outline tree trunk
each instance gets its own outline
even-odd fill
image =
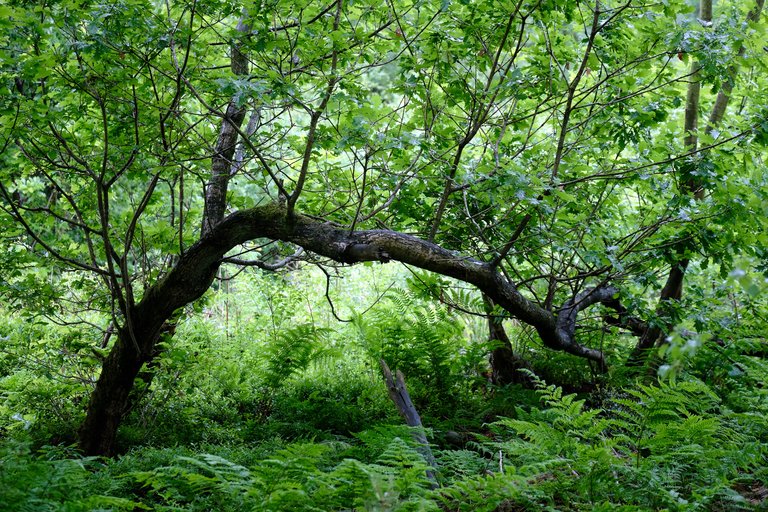
[[[130,335],[124,327],[119,333],[117,341],[105,360],[95,389],[91,396],[85,420],[79,431],[79,447],[87,455],[100,455],[111,456],[115,454],[117,430],[130,406],[130,396],[136,376],[147,359],[143,349],[140,354]],[[141,345],[145,347],[155,345],[151,340],[145,340]]]
[[[86,455],[115,455],[117,431],[124,416],[130,409],[131,393],[135,380],[144,364],[150,362],[156,353],[156,346],[162,332],[168,329],[167,321],[172,318],[177,309],[199,298],[208,288],[212,282],[226,248],[221,247],[213,237],[206,237],[192,247],[184,254],[171,272],[147,290],[141,302],[133,308],[131,315],[131,325],[119,328],[117,340],[103,364],[101,373],[87,408],[85,420],[79,431],[79,447]]]
[[[489,360],[491,368],[491,380],[493,384],[501,386],[509,384],[529,383],[529,379],[519,369],[530,369],[529,364],[514,353],[512,346],[501,319],[490,314],[493,308],[493,302],[483,293],[483,299],[488,313],[489,341],[497,345],[492,349]]]
[[[657,308],[657,314],[662,320],[647,328],[640,338],[627,363],[629,367],[643,365],[654,352],[654,348],[662,345],[665,341],[665,336],[674,326],[672,319],[664,316],[665,310],[669,302],[681,300],[686,271],[690,261],[683,249],[671,266],[665,286],[662,290]],[[699,62],[694,62],[686,99],[684,127],[686,134],[684,140],[684,148],[688,151],[695,151],[698,146],[698,124],[700,91]],[[708,136],[721,123],[730,99],[734,81],[738,72],[738,59],[734,59],[728,69],[730,77],[721,86],[712,109],[705,131]],[[704,191],[692,178],[683,181],[683,192],[691,196],[697,201],[702,201]],[[711,26],[712,14],[712,0],[701,0],[699,7],[699,19],[705,22],[703,26]],[[753,23],[759,20],[764,6],[764,0],[757,0],[747,16],[747,22]],[[746,48],[742,43],[737,52],[738,57],[744,55]]]
[[[383,230],[353,231],[297,214],[290,218],[284,205],[275,203],[235,212],[212,227],[208,233],[182,255],[172,270],[147,290],[139,304],[132,308],[130,316],[132,329],[124,326],[119,331],[117,341],[105,362],[87,411],[87,416],[80,434],[80,446],[87,454],[113,454],[116,431],[128,405],[130,389],[142,365],[150,359],[164,324],[178,309],[200,297],[210,286],[227,251],[249,240],[265,238],[293,243],[317,254],[347,264],[368,261],[400,261],[420,268],[456,278],[476,286],[514,317],[536,328],[546,346],[603,363],[601,351],[577,344],[575,334],[576,316],[582,309],[598,302],[610,302],[615,291],[609,287],[587,290],[576,299],[567,301],[556,316],[524,296],[513,284],[485,263],[462,256],[431,243],[406,234]]]
[[[493,349],[489,359],[491,367],[491,380],[493,384],[501,386],[509,384],[530,384],[530,379],[518,370],[522,369],[530,369],[529,364],[514,353],[508,338],[504,341],[503,339],[491,337],[491,340],[499,341],[503,344]],[[503,328],[500,324],[494,327],[500,329],[503,333]],[[493,320],[489,320],[489,325],[492,321]]]

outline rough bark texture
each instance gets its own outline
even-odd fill
[[[165,323],[177,309],[199,298],[211,285],[224,254],[229,248],[218,245],[216,237],[207,236],[193,246],[182,256],[174,269],[164,278],[148,289],[143,298],[131,311],[133,332],[129,333],[125,327],[118,331],[118,337],[113,348],[105,360],[94,391],[91,396],[85,420],[79,432],[79,446],[86,455],[114,455],[116,448],[115,443],[118,427],[129,406],[129,397],[134,381],[143,365],[150,360]]]
[[[493,384],[501,386],[509,384],[523,384],[528,385],[532,382],[525,374],[520,372],[521,369],[530,369],[529,363],[516,355],[512,349],[508,339],[501,339],[503,328],[499,324],[494,324],[490,339],[498,341],[503,344],[497,347],[492,350],[490,355],[491,373],[491,380]],[[494,322],[489,321],[489,325]]]
[[[585,347],[575,341],[575,319],[578,311],[599,301],[610,301],[614,293],[602,289],[565,305],[557,317],[520,293],[516,287],[488,264],[460,255],[413,236],[386,230],[358,231],[354,232],[297,214],[290,217],[284,204],[275,203],[234,213],[213,227],[195,244],[188,248],[171,271],[148,290],[132,311],[135,345],[129,335],[121,331],[115,346],[106,361],[90,403],[87,417],[80,434],[80,447],[88,454],[113,454],[117,426],[127,405],[128,395],[133,382],[148,354],[152,353],[164,323],[179,308],[199,298],[210,286],[226,252],[247,241],[262,238],[291,242],[317,254],[348,264],[364,261],[399,261],[473,284],[517,319],[534,327],[546,346],[593,360],[604,367],[603,354],[598,350]]]
[[[227,202],[226,197],[229,183],[233,170],[237,167],[233,165],[239,132],[246,114],[246,105],[233,98],[228,105],[221,124],[211,163],[211,176],[206,186],[205,193],[205,214],[203,218],[201,231],[203,235],[207,234],[214,226],[224,218]],[[248,74],[248,58],[241,50],[239,42],[235,41],[231,49],[231,70],[235,76],[243,76]],[[246,22],[245,13],[237,25],[236,29],[239,34],[247,34],[250,30],[250,25]]]
[[[492,300],[521,321],[534,327],[546,346],[592,360],[604,366],[603,354],[599,351],[577,344],[572,325],[558,324],[558,319],[549,311],[527,298],[509,281],[489,264],[454,253],[435,244],[410,235],[384,230],[373,230],[352,232],[300,215],[288,218],[285,208],[277,203],[235,213],[223,221],[211,236],[201,242],[198,252],[206,246],[231,247],[254,238],[266,238],[294,243],[310,251],[342,263],[354,263],[362,261],[398,261],[460,280],[475,285]],[[570,310],[575,313],[587,306],[581,305]]]
[[[430,468],[436,468],[437,464],[426,437],[419,414],[412,402],[406,387],[403,374],[398,370],[394,378],[391,371],[385,361],[381,359],[380,364],[387,388],[389,396],[396,406],[399,412],[405,420],[407,425],[414,428],[412,435],[418,446],[419,451]],[[433,487],[437,487],[437,482],[434,471],[430,469],[426,471],[427,478],[432,482]]]
[[[119,330],[116,342],[103,363],[101,373],[94,391],[91,395],[86,418],[79,431],[79,446],[86,455],[114,455],[116,447],[115,442],[119,426],[130,405],[131,392],[136,378],[143,365],[150,360],[156,342],[159,337],[164,320],[155,315],[143,315],[135,317],[137,321],[134,327],[133,338],[125,327]]]
[[[561,339],[567,339],[571,344],[576,345],[575,338],[576,322],[578,313],[584,309],[597,303],[601,303],[615,308],[618,302],[615,297],[618,293],[618,289],[611,286],[602,286],[588,289],[580,293],[575,297],[566,301],[558,313],[556,323],[556,327],[558,335]],[[585,354],[585,357],[598,363],[601,371],[607,370],[605,361],[600,350],[582,347],[581,351]]]
[[[241,126],[245,117],[246,109],[242,107],[231,101],[227,108],[226,117],[222,125],[212,161],[212,174],[205,191],[205,213],[202,226],[202,233],[206,234],[219,222],[224,218],[226,203],[226,197],[232,164],[237,142],[238,130]]]
[[[530,379],[519,369],[530,369],[530,365],[524,360],[514,353],[510,340],[503,325],[502,319],[489,315],[487,320],[489,331],[489,341],[496,342],[497,346],[492,349],[489,360],[491,368],[491,380],[495,385],[519,384],[517,383],[531,384]],[[486,307],[487,312],[490,313],[493,307],[493,303],[485,294],[483,297]]]
[[[126,333],[121,331],[113,348],[102,365],[102,370],[95,389],[91,396],[87,415],[79,433],[79,446],[86,455],[113,455],[115,448],[115,440],[120,423],[128,406],[129,396],[134,384],[134,380],[144,362],[130,341],[126,341]]]

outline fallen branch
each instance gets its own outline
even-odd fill
[[[430,468],[436,468],[436,462],[423,429],[420,417],[416,409],[411,400],[405,384],[403,375],[398,369],[394,378],[388,366],[384,360],[380,358],[380,364],[385,380],[390,399],[394,402],[399,412],[405,420],[407,425],[412,428],[412,435],[414,440],[417,444],[417,449],[423,457]],[[433,489],[438,487],[434,469],[427,469],[426,474],[427,478],[431,481]]]

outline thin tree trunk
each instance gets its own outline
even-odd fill
[[[627,362],[627,366],[638,366],[645,363],[652,350],[674,326],[674,318],[670,315],[671,305],[681,300],[685,275],[689,262],[689,258],[685,256],[686,250],[685,243],[678,246],[672,249],[676,251],[665,285],[661,291],[656,309],[657,321],[643,332]],[[694,152],[698,145],[698,130],[700,95],[701,86],[700,65],[699,61],[694,61],[691,66],[690,82],[687,90],[684,121],[684,137],[683,144],[685,151]],[[703,190],[690,178],[683,181],[681,188],[681,193],[690,195],[699,201],[703,196]],[[712,12],[712,0],[701,0],[698,10],[698,17],[705,24],[711,24]]]
[[[642,334],[627,363],[628,366],[638,366],[644,364],[655,347],[661,346],[666,341],[666,335],[674,326],[673,319],[669,315],[670,305],[681,299],[686,271],[690,262],[684,247],[678,249],[678,254],[670,269],[665,285],[661,292],[657,308],[656,315],[660,320],[648,326]],[[696,151],[698,144],[698,125],[700,88],[699,63],[694,61],[691,69],[692,73],[686,99],[685,119],[684,126],[686,132],[683,143],[686,151]],[[738,69],[737,64],[729,66],[730,79],[723,83],[711,112],[705,131],[709,136],[724,117]],[[703,188],[693,180],[689,178],[682,183],[682,192],[690,195],[699,201],[703,198]],[[711,25],[712,15],[712,0],[701,0],[699,7],[699,17],[707,26]],[[759,19],[764,7],[764,0],[757,0],[754,7],[747,15],[747,22],[754,22]],[[745,51],[743,44],[736,53],[741,56]]]
[[[674,301],[679,301],[682,296],[682,291],[685,272],[689,263],[689,259],[685,258],[672,266],[666,283],[661,292],[656,312],[658,316],[670,319],[670,304]],[[642,366],[647,360],[649,355],[657,345],[662,336],[670,327],[663,328],[659,322],[646,326],[639,339],[627,362],[627,366]],[[668,320],[668,325],[672,322]]]

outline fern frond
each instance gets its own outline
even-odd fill
[[[329,346],[329,338],[334,331],[329,328],[319,328],[312,324],[301,324],[290,329],[282,330],[277,337],[268,346],[266,352],[266,360],[265,381],[271,387],[276,387],[296,373],[304,371],[314,362],[323,360],[327,361],[336,356],[340,355],[339,351]]]

